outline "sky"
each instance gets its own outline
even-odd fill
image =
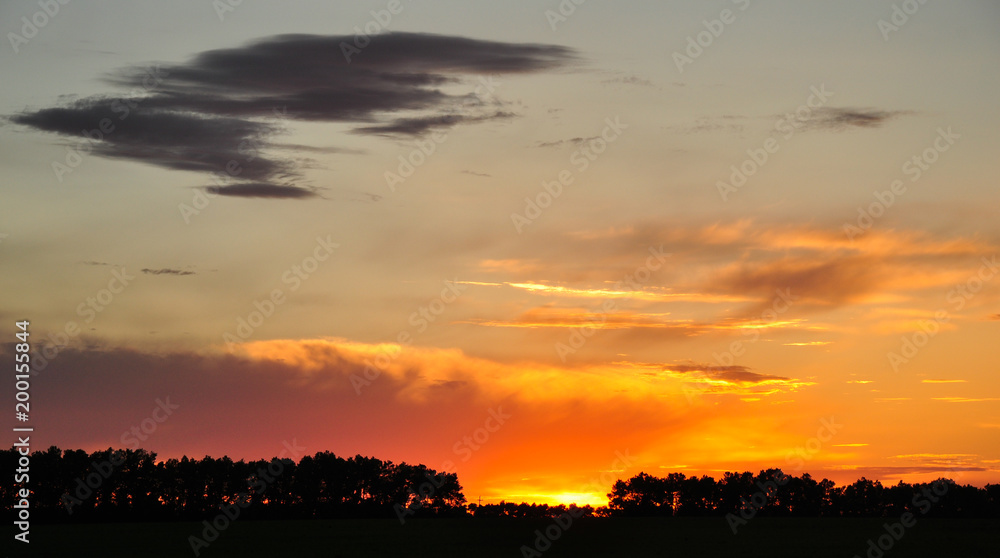
[[[458,474],[468,500],[603,504],[613,481],[640,473],[702,475],[770,468],[848,483],[863,476],[890,484],[948,478],[977,485],[1000,482],[1000,369],[991,350],[1000,332],[1000,234],[996,155],[1000,147],[1000,5],[989,0],[804,3],[778,0],[576,1],[137,2],[2,3],[0,178],[0,323],[12,358],[16,320],[29,320],[33,362],[31,423],[35,448],[141,447],[169,457],[268,458],[289,447],[417,463]]]

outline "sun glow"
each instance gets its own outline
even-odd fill
[[[577,493],[566,492],[555,494],[548,496],[552,503],[566,505],[575,504],[579,506],[590,505],[596,507],[607,505],[607,496],[602,494],[592,493]]]

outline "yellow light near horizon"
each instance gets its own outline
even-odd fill
[[[555,504],[563,504],[565,505],[576,504],[580,506],[590,505],[596,507],[608,505],[607,496],[603,494],[591,493],[571,493],[565,492],[549,496]]]

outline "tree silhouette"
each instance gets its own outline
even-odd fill
[[[784,475],[780,469],[724,473],[718,481],[708,476],[688,477],[678,471],[661,478],[644,473],[613,483],[606,508],[504,502],[468,506],[456,473],[439,472],[419,464],[395,463],[361,455],[345,459],[327,451],[296,460],[278,459],[233,462],[229,457],[180,458],[157,461],[156,454],[141,449],[85,451],[51,448],[31,454],[31,503],[33,517],[46,522],[71,521],[122,521],[209,520],[224,506],[241,505],[241,518],[286,518],[397,517],[398,512],[427,517],[471,514],[475,517],[554,518],[567,513],[590,516],[694,516],[738,514],[745,518],[758,515],[812,517],[897,517],[906,512],[934,517],[995,517],[1000,515],[1000,485],[988,484],[983,489],[942,478],[930,483],[884,485],[864,477],[842,488],[825,478],[817,482],[808,473],[798,477]],[[4,482],[0,487],[5,509],[11,512],[19,486]],[[16,470],[17,450],[0,450],[0,461]]]
[[[836,487],[832,481],[824,479],[818,482],[807,473],[799,477],[784,475],[780,469],[766,469],[755,475],[749,472],[726,472],[717,483],[711,476],[685,478],[683,474],[673,473],[662,479],[642,472],[630,479],[616,481],[609,495],[608,513],[617,516],[725,515],[731,513],[748,517],[756,515],[810,517],[824,516],[883,517],[898,516],[906,512],[937,517],[995,517],[1000,515],[1000,485],[987,485],[983,488],[958,484],[949,479],[939,479],[931,483],[909,484],[901,482],[887,489],[880,482],[863,478],[845,487]]]
[[[304,457],[298,462],[288,459],[277,459],[233,462],[229,457],[193,459],[186,457],[157,462],[156,454],[141,450],[104,450],[91,453],[54,447],[31,454],[31,501],[34,516],[48,522],[67,521],[200,520],[213,518],[223,506],[240,503],[245,518],[395,517],[394,505],[410,506],[416,514],[428,516],[464,513],[466,501],[456,474],[440,473],[423,465],[398,464],[362,456],[345,459],[326,452]],[[17,486],[6,483],[0,486],[5,508],[11,511]],[[0,451],[0,461],[15,469],[18,455],[15,449]]]

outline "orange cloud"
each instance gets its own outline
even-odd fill
[[[1000,401],[1000,398],[977,398],[955,397],[936,397],[938,398],[931,398],[936,401],[943,401],[951,403],[968,403],[983,402]]]
[[[584,289],[530,282],[506,283],[499,283],[464,281],[459,281],[458,284],[485,286],[505,286],[530,292],[539,295],[584,298],[602,298],[606,299],[629,298],[640,300],[665,302],[676,301],[703,302],[709,303],[730,302],[740,302],[752,300],[746,296],[697,293],[674,293],[667,289],[651,287],[645,287],[635,290],[593,289]]]
[[[807,320],[799,318],[785,320],[763,321],[759,319],[725,319],[715,322],[696,322],[692,319],[666,319],[671,313],[609,312],[596,312],[581,308],[564,308],[541,307],[531,309],[512,321],[479,319],[461,320],[452,323],[477,325],[487,327],[514,328],[559,328],[614,329],[664,329],[673,330],[684,335],[699,335],[713,331],[735,331],[769,329],[794,329],[822,331],[828,329],[821,325],[808,325]],[[798,345],[822,345],[828,342],[811,342]]]
[[[565,400],[583,398],[593,401],[609,398],[664,398],[688,405],[692,392],[708,394],[773,394],[797,390],[815,383],[753,372],[746,367],[687,364],[675,365],[623,362],[572,367],[526,362],[506,364],[468,356],[459,350],[416,347],[388,343],[368,344],[333,338],[308,340],[277,340],[250,342],[240,346],[240,352],[251,359],[281,362],[300,371],[304,380],[327,384],[333,381],[344,383],[349,380],[367,385],[379,381],[392,381],[401,397],[420,402],[433,398],[444,388],[474,393],[494,399],[517,399],[529,401]]]

